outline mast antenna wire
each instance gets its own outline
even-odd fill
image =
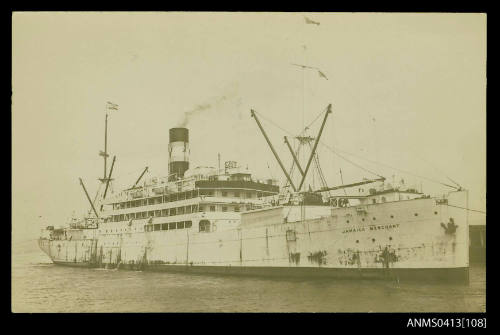
[[[385,178],[379,174],[372,171],[354,162],[337,152],[337,150],[349,155],[353,156],[365,161],[394,170],[399,172],[419,178],[426,180],[430,182],[438,184],[455,189],[459,189],[455,186],[451,185],[441,182],[437,180],[426,177],[416,174],[412,172],[397,168],[390,165],[379,162],[374,161],[340,149],[336,148],[336,150],[322,141],[321,140],[318,142],[324,146],[340,158],[364,171],[374,175],[381,178]],[[290,135],[295,136],[294,134],[280,126],[273,121],[265,117],[260,113],[256,112],[261,118]]]
[[[463,189],[463,187],[458,183],[449,177],[448,178],[447,174],[440,169],[435,165],[430,162],[419,154],[415,150],[410,147],[409,149],[412,151],[414,155],[427,164],[435,170],[435,171],[444,176],[449,180],[456,185],[457,185],[458,189]]]
[[[348,152],[343,150],[337,149],[347,154],[377,165],[383,166],[390,169],[409,175],[429,181],[435,183],[455,189],[459,189],[455,186],[451,185],[441,182],[437,180],[422,176],[409,171],[397,168],[390,165],[378,162],[371,160],[365,158]],[[368,172],[372,173],[380,177],[381,176],[370,171],[347,159],[341,155],[332,148],[326,144],[320,141],[320,143],[326,147],[338,156],[354,165],[355,165],[361,169],[363,169]]]

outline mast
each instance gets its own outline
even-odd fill
[[[103,178],[98,179],[103,183],[106,183],[107,181],[107,159],[109,155],[107,151],[107,133],[108,117],[108,113],[106,113],[105,118],[105,124],[104,143],[104,151],[100,151],[99,155],[103,157],[104,161],[104,173]]]
[[[148,167],[145,167],[144,171],[141,174],[137,180],[131,188],[135,188],[144,175],[148,170]]]
[[[284,136],[284,140],[289,149],[292,156],[298,169],[302,176],[304,176],[304,172],[301,167],[297,157],[296,156],[286,136]]]
[[[99,216],[90,197],[88,194],[88,193],[81,178],[79,178],[80,183],[90,204],[97,218],[99,218]]]
[[[107,150],[107,127],[108,115],[106,112],[105,121],[105,134],[104,151],[104,178],[106,178],[107,172],[107,155],[108,157]]]
[[[109,184],[112,179],[111,178],[115,161],[116,160],[116,156],[114,156],[113,159],[111,167],[109,174],[109,175],[106,181],[106,185],[102,200],[104,201],[106,197]],[[100,210],[102,211],[104,204],[101,204]]]
[[[268,137],[259,120],[256,115],[255,111],[251,109],[251,115],[255,120],[264,137],[268,144],[270,148],[281,168],[286,177],[290,183],[291,186],[295,193],[296,189],[296,188],[290,176],[286,170],[278,155]]]
[[[324,128],[328,115],[328,114],[332,113],[331,108],[331,104],[329,104],[326,112],[320,129],[317,137],[316,138],[312,151],[305,169],[304,174],[298,188],[299,192],[304,182],[306,177],[313,158],[318,144]]]

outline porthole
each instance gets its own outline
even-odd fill
[[[391,215],[390,218],[394,218],[394,215]]]
[[[356,240],[356,243],[359,243],[359,240]]]
[[[372,242],[375,242],[375,240],[376,239],[372,238]]]
[[[348,223],[349,223],[349,220],[345,221]]]
[[[436,215],[439,213],[436,211],[433,213]]]
[[[364,217],[363,219],[362,217],[362,221],[365,221]]]
[[[415,213],[414,216],[418,216],[418,213]]]
[[[376,217],[373,217],[373,220],[376,220]]]
[[[392,241],[392,237],[388,237],[390,238],[388,239]]]

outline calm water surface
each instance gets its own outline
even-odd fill
[[[12,262],[12,312],[19,312],[297,312],[484,312],[486,308],[485,296],[486,284],[484,266],[471,266],[469,285],[419,284],[358,280],[298,280],[159,273],[150,272],[71,268],[53,265],[50,261],[38,248],[35,240],[28,243],[14,243]]]

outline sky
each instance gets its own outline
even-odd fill
[[[185,123],[190,130],[191,166],[217,166],[219,153],[222,161],[234,160],[260,178],[285,178],[250,113],[254,108],[285,165],[289,167],[292,161],[282,137],[297,135],[311,122],[307,135],[316,136],[327,105],[333,104],[317,151],[329,187],[381,174],[390,181],[402,179],[432,195],[444,194],[451,189],[436,182],[453,184],[449,178],[469,190],[469,206],[484,211],[486,206],[486,14],[308,13],[210,13],[15,12],[12,23],[12,222],[14,239],[34,239],[42,227],[63,225],[73,213],[80,214],[90,208],[77,178],[82,178],[91,195],[96,192],[103,173],[102,158],[97,155],[103,148],[106,101],[118,104],[120,109],[109,113],[108,151],[116,157],[114,190],[132,185],[146,165],[150,169],[148,176],[166,176],[168,172],[168,129]],[[291,64],[303,64],[318,68],[327,78],[321,77],[315,69],[302,69]],[[307,25],[304,16],[319,23]],[[318,180],[310,181],[319,187]]]

